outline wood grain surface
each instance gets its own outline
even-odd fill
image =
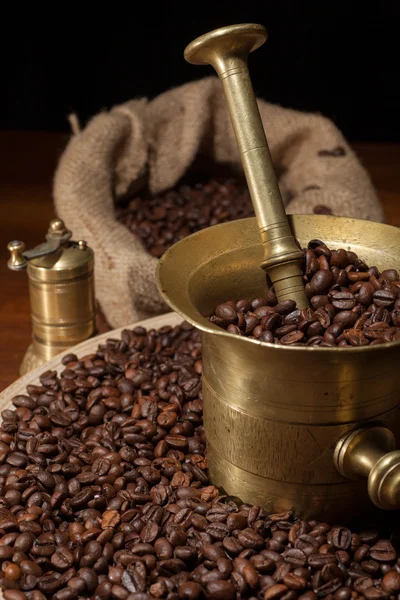
[[[1,207],[0,230],[0,391],[13,382],[19,375],[19,366],[30,341],[31,332],[27,276],[25,272],[16,273],[7,269],[8,252],[6,245],[11,239],[22,239],[28,248],[35,246],[43,241],[49,222],[54,216],[52,196],[53,175],[59,159],[68,140],[68,135],[55,133],[0,131],[0,197]],[[400,227],[400,144],[358,144],[353,146],[363,164],[369,172],[384,207],[386,222]],[[100,313],[98,326],[100,332],[107,330],[107,326]]]

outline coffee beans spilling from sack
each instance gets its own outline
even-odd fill
[[[168,248],[181,239],[193,233],[210,226],[233,220],[254,216],[253,207],[246,184],[237,179],[222,177],[214,179],[205,179],[201,183],[201,177],[197,177],[198,184],[192,177],[181,182],[176,188],[155,196],[138,196],[131,200],[127,207],[116,206],[116,214],[118,219],[140,238],[145,248],[155,257],[160,257]]]
[[[232,177],[222,176],[215,178],[196,177],[192,176],[184,179],[174,188],[156,196],[152,196],[147,193],[135,197],[126,204],[116,204],[116,215],[118,220],[129,228],[133,234],[138,236],[149,253],[158,258],[172,245],[187,236],[210,226],[230,221],[254,216],[254,210],[246,182]],[[332,210],[325,206],[319,205],[312,210],[316,214],[332,214]]]
[[[294,301],[289,300],[278,303],[272,285],[264,297],[250,300],[228,301],[218,306],[209,320],[231,333],[275,344],[329,347],[349,347],[371,345],[400,340],[400,278],[397,269],[388,269],[381,272],[374,266],[369,267],[353,252],[342,249],[332,251],[321,240],[311,240],[304,252],[304,264],[303,268],[306,293],[312,308],[298,310]]]
[[[398,599],[400,591],[400,561],[389,532],[383,534],[373,530],[355,533],[343,526],[295,519],[290,513],[268,515],[257,506],[235,504],[231,498],[224,496],[208,481],[205,437],[202,424],[201,359],[200,333],[184,322],[179,326],[147,331],[140,327],[122,332],[122,339],[111,339],[86,357],[64,356],[62,373],[44,372],[37,385],[28,385],[25,395],[13,397],[14,410],[3,410],[0,438],[0,545],[1,583],[5,600],[74,600],[91,597],[95,600],[202,600],[266,599],[313,600],[323,597],[345,600],[364,596],[368,600]]]

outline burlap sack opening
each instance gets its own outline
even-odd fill
[[[95,277],[97,298],[111,326],[120,327],[135,321],[168,311],[157,290],[154,276],[157,260],[146,251],[139,240],[115,218],[115,199],[139,191],[145,186],[153,193],[161,192],[173,186],[198,163],[204,160],[215,165],[224,164],[241,171],[239,155],[220,83],[216,77],[209,77],[168,91],[151,101],[145,99],[133,100],[94,117],[85,128],[71,139],[59,163],[54,179],[54,196],[56,212],[73,232],[75,239],[85,239],[95,252]],[[259,100],[259,106],[286,207],[287,213],[313,213],[316,207],[322,205],[329,208],[334,215],[383,221],[383,214],[369,177],[341,133],[329,120],[319,115],[302,113],[284,108]]]

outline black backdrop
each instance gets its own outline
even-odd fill
[[[399,48],[400,2],[375,0],[336,2],[301,0],[271,0],[267,2],[254,0],[201,2],[192,0],[185,2],[140,0],[132,3],[110,2],[102,10],[98,3],[83,15],[83,8],[62,3],[46,11],[15,6],[13,12],[2,24],[0,115],[0,129],[68,130],[67,113],[76,110],[82,123],[100,110],[134,97],[153,97],[169,88],[213,73],[212,68],[189,65],[183,59],[183,48],[195,37],[215,27],[240,22],[260,22],[269,30],[269,41],[251,56],[250,69],[256,93],[267,100],[295,109],[320,112],[331,118],[351,141],[400,141],[400,122],[398,114],[400,103],[400,52]]]

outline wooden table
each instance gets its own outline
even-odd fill
[[[23,239],[28,249],[43,241],[49,222],[54,216],[52,197],[52,178],[59,158],[68,140],[68,136],[64,134],[35,132],[0,132],[0,196],[2,212],[0,225],[0,391],[19,377],[18,368],[25,351],[30,342],[30,313],[27,278],[26,272],[13,272],[7,269],[8,252],[6,245],[11,239]],[[377,189],[385,211],[386,222],[400,227],[400,145],[380,144],[358,144],[353,146],[370,174]],[[104,324],[100,323],[100,332],[105,329]]]

